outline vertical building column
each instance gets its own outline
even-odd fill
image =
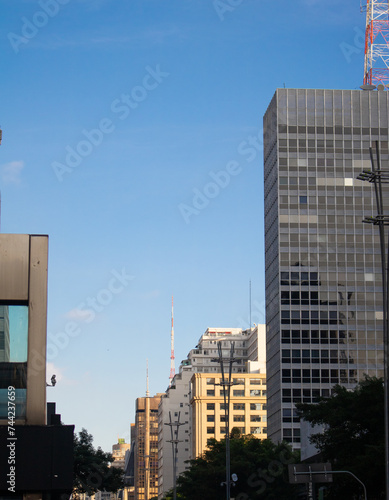
[[[30,236],[29,281],[28,287],[29,301],[28,346],[27,379],[27,399],[26,422],[30,425],[46,425],[46,339],[47,317],[47,278],[48,256],[48,236]]]

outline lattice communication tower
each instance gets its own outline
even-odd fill
[[[380,0],[367,0],[367,6],[362,10],[366,10],[366,24],[365,47],[364,80],[364,85],[384,85],[387,90],[389,89],[389,0],[384,1]]]

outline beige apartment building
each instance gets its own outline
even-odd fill
[[[192,451],[192,459],[199,456],[205,451],[209,438],[221,439],[225,437],[226,431],[225,408],[224,402],[223,389],[221,385],[221,373],[194,373],[191,379],[190,400],[191,409]],[[230,419],[230,432],[235,426],[242,434],[247,435],[251,434],[260,439],[267,439],[266,386],[266,373],[256,373],[245,373],[233,374],[232,381],[229,411]]]
[[[158,407],[161,397],[165,395],[160,393],[152,397],[149,396],[137,398],[136,403],[135,444],[135,462],[134,466],[135,484],[135,500],[148,500],[158,495]]]

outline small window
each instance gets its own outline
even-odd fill
[[[299,198],[300,204],[307,204],[307,196],[300,196]]]

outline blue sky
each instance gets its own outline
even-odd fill
[[[150,393],[164,392],[168,384],[170,368],[170,318],[172,293],[175,303],[176,368],[208,327],[248,327],[250,279],[252,283],[253,322],[264,322],[263,196],[262,177],[262,117],[277,87],[326,88],[358,88],[363,79],[363,33],[365,21],[357,0],[281,0],[274,2],[259,0],[17,0],[1,0],[1,124],[4,139],[0,148],[1,232],[9,233],[49,234],[48,381],[52,373],[57,373],[58,386],[48,389],[48,400],[55,400],[64,422],[86,428],[107,452],[120,436],[128,438],[129,423],[134,421],[134,400],[146,392],[146,358],[149,362]]]

